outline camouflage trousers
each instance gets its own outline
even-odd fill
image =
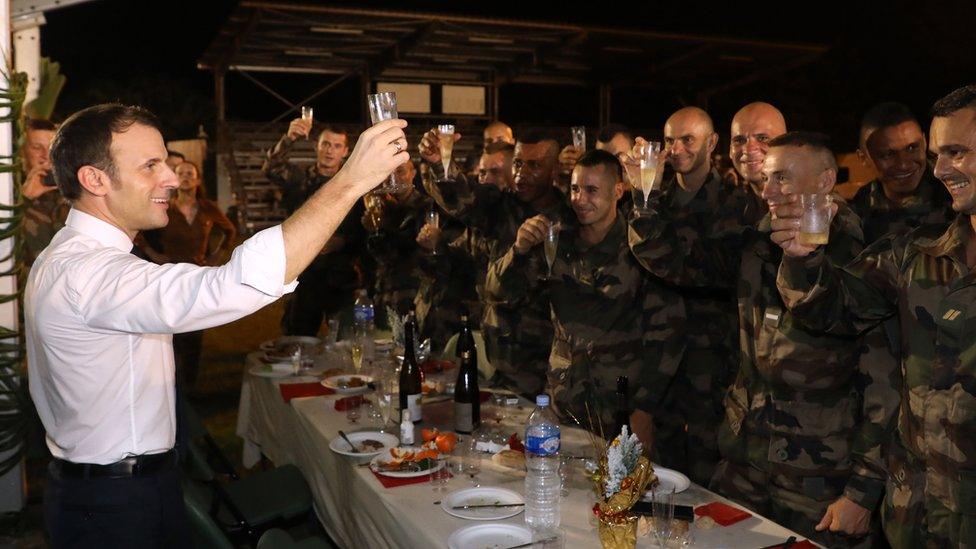
[[[829,547],[843,547],[866,548],[872,547],[874,535],[855,538],[828,532],[816,532],[815,527],[822,518],[828,506],[842,495],[847,481],[847,477],[811,477],[793,478],[782,475],[770,474],[750,465],[739,465],[723,459],[712,481],[710,489],[819,544]]]
[[[661,403],[654,413],[654,462],[686,473],[692,481],[706,486],[712,477],[721,458],[717,440],[717,431],[724,418],[723,397],[733,374],[728,353],[710,349],[687,349],[679,369]]]
[[[884,533],[891,546],[896,549],[913,548],[976,547],[976,499],[964,504],[963,512],[954,512],[939,500],[926,493],[925,469],[924,464],[909,459],[904,449],[896,442],[892,447],[888,460],[889,470],[885,496],[881,511]],[[976,479],[971,479],[969,498],[976,496]],[[961,485],[960,495],[967,490]]]

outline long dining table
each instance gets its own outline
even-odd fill
[[[286,403],[280,389],[281,384],[317,382],[320,378],[315,376],[268,378],[250,372],[261,365],[259,351],[246,356],[236,433],[244,439],[244,466],[253,466],[262,455],[277,465],[294,464],[302,471],[314,495],[316,513],[324,529],[341,548],[445,548],[452,533],[477,522],[448,515],[438,504],[452,491],[472,487],[472,480],[461,474],[448,479],[447,492],[435,492],[428,482],[385,488],[362,460],[334,453],[329,446],[340,430],[351,432],[376,429],[365,416],[352,425],[344,413],[335,410],[338,394],[293,398]],[[753,512],[751,517],[726,527],[707,520],[695,520],[686,546],[760,548],[782,543],[792,536],[803,537]],[[565,548],[600,548],[600,542],[591,509],[595,499],[591,488],[582,474],[572,477],[561,500],[561,529]],[[524,474],[496,465],[487,454],[477,480],[481,486],[495,486],[523,493]],[[492,422],[491,428],[504,432],[521,433],[532,405],[524,402],[507,414],[495,414],[490,402],[483,407],[483,423]],[[453,404],[452,400],[424,404],[425,421],[417,427],[416,440],[420,441],[420,427],[439,427],[448,430]],[[692,482],[689,488],[675,496],[675,504],[696,506],[718,501],[742,509],[738,505]],[[582,430],[563,428],[563,439],[584,440]],[[522,512],[499,523],[525,525]],[[653,537],[638,537],[638,547],[655,547]],[[392,434],[400,432],[391,425]]]

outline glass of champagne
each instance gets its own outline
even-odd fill
[[[431,207],[426,214],[426,222],[430,227],[435,228],[439,228],[439,213],[436,207]],[[434,247],[431,252],[432,255],[437,255],[437,248],[436,241]]]
[[[799,243],[806,246],[816,246],[828,244],[829,228],[831,220],[831,196],[826,194],[801,194],[802,213],[799,230],[796,238]]]
[[[544,243],[544,251],[545,257],[548,267],[547,279],[552,277],[552,271],[557,249],[560,226],[558,222],[551,222],[549,225]]]
[[[301,108],[301,119],[311,123],[313,120],[313,107],[303,105]],[[311,127],[308,134],[305,139],[311,139]]]
[[[449,181],[449,168],[452,158],[454,143],[455,126],[452,124],[442,124],[437,127],[439,144],[439,150],[444,171],[444,179]]]
[[[372,123],[376,124],[382,121],[397,118],[397,101],[395,92],[382,92],[367,95],[367,100]],[[394,174],[391,174],[387,182],[373,190],[373,192],[386,192],[391,193],[396,192],[399,188]]]
[[[573,126],[571,130],[574,148],[581,153],[585,152],[586,148],[586,130],[585,126]]]
[[[350,349],[355,373],[360,374],[362,370],[364,345],[363,344],[362,338],[357,336],[352,342]]]
[[[640,149],[640,183],[644,198],[644,209],[647,210],[649,197],[650,192],[654,190],[658,173],[659,161],[659,154],[661,150],[661,142],[646,142]]]

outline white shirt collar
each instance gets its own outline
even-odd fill
[[[73,208],[69,212],[66,221],[66,225],[79,232],[95,239],[107,247],[113,247],[127,253],[133,249],[133,242],[122,230],[96,217]]]

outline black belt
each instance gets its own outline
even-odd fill
[[[92,478],[121,478],[150,476],[173,469],[177,465],[178,454],[174,448],[162,453],[129,457],[114,463],[103,465],[71,462],[56,458],[52,461],[52,465],[59,474],[64,477],[85,479]]]

